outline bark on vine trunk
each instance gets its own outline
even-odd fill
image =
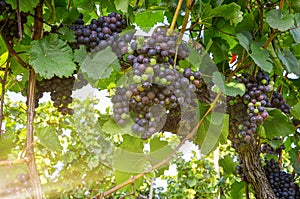
[[[249,184],[251,184],[252,188],[254,191],[255,197],[258,199],[277,199],[269,183],[262,167],[260,158],[258,154],[258,149],[256,145],[249,144],[249,145],[244,146],[239,148],[238,151],[240,157],[243,163],[243,170],[247,180]]]
[[[35,114],[35,99],[36,79],[36,75],[34,69],[30,68],[30,72],[28,88],[28,95],[27,99],[28,105],[27,115],[26,134],[26,155],[28,168],[32,186],[33,190],[32,197],[35,199],[42,199],[42,190],[38,173],[36,166],[35,158],[34,153],[34,128],[33,126]],[[35,9],[34,28],[32,37],[34,40],[38,40],[42,38],[43,24],[43,1],[40,1],[38,6]]]

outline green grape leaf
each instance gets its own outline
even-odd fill
[[[283,12],[278,9],[272,9],[266,13],[266,20],[267,22],[272,28],[277,29],[280,31],[285,31],[289,29],[293,26],[294,22],[294,15],[292,14],[286,14],[286,15],[282,13]]]
[[[76,66],[73,61],[73,55],[72,50],[68,44],[64,41],[59,39],[57,34],[51,34],[38,41],[33,41],[32,46],[29,51],[30,56],[29,62],[33,67],[35,71],[43,77],[49,79],[54,76],[63,77],[63,76],[67,77],[71,76],[76,68]]]
[[[236,81],[232,80],[232,81],[228,83],[227,82],[225,86],[226,92],[226,94],[230,96],[235,96],[239,95],[241,96],[245,93],[246,89],[244,84],[242,83],[240,83]]]
[[[45,4],[48,8],[50,13],[49,18],[48,16],[47,21],[49,24],[54,23],[55,23],[56,19],[56,15],[55,4],[55,0],[45,0]]]
[[[59,141],[58,135],[56,134],[56,130],[54,126],[46,126],[44,127],[36,127],[35,130],[35,134],[39,139],[41,144],[46,147],[50,150],[53,151],[60,152],[62,151],[62,147]]]
[[[299,147],[295,148],[294,150],[290,150],[289,153],[289,154],[291,158],[290,160],[293,166],[294,170],[297,174],[300,174],[300,159],[299,152],[298,152],[300,149]]]
[[[152,27],[156,24],[164,21],[164,11],[162,10],[158,10],[156,11],[148,11],[137,13],[135,16],[135,20],[136,24],[144,30],[147,30]]]
[[[154,137],[154,138],[150,140],[150,152],[149,156],[151,165],[155,165],[157,164],[167,157],[173,150],[171,146],[169,145],[167,141],[161,141],[159,137]]]
[[[213,75],[212,80],[215,85],[217,85],[220,90],[224,93],[226,93],[225,84],[225,76],[221,73],[217,71],[213,73]]]
[[[22,11],[27,12],[32,10],[38,5],[39,1],[40,0],[32,0],[28,1],[22,0],[24,1],[19,1],[20,5],[20,11]],[[15,0],[6,0],[6,3],[11,4],[13,9],[16,9],[17,5]]]
[[[239,33],[237,34],[237,38],[239,41],[240,45],[241,45],[248,51],[249,51],[250,43],[252,40],[252,36],[250,32],[242,32],[244,33]]]
[[[213,75],[213,81],[224,94],[231,96],[243,95],[245,92],[245,85],[234,80],[228,83],[225,83],[225,77],[222,73],[218,72],[214,72]]]
[[[296,13],[295,16],[296,26],[298,27],[293,26],[290,30],[290,34],[291,34],[293,38],[296,43],[300,43],[300,14],[298,13]]]
[[[116,184],[120,184],[128,180],[133,176],[137,174],[136,173],[132,173],[123,171],[115,170],[115,173],[114,171],[113,176],[115,176],[115,182]],[[140,178],[134,181],[134,190],[139,190],[142,185],[143,182],[143,178]],[[128,184],[128,185],[118,191],[120,191],[126,193],[130,193],[132,190],[132,184]]]
[[[129,135],[123,135],[123,140],[121,144],[119,146],[120,149],[123,149],[130,152],[137,153],[143,153],[144,143],[144,142],[140,137],[136,137]]]
[[[290,29],[290,34],[291,34],[293,38],[296,43],[300,43],[300,27],[299,29],[300,23],[299,25],[296,29],[296,27],[292,27],[291,31]]]
[[[299,102],[295,105],[294,105],[290,112],[291,112],[291,114],[294,118],[299,120],[300,118],[300,102]]]
[[[271,59],[270,59],[268,51],[260,46],[256,43],[252,43],[251,45],[251,49],[252,53],[250,55],[251,57],[254,61],[259,67],[267,72],[271,72],[273,67],[272,62],[271,64]]]
[[[94,54],[86,57],[82,63],[80,68],[82,72],[86,73],[88,77],[94,80],[97,80],[109,77],[112,71],[112,66],[118,62],[114,62],[117,60],[116,54],[112,52],[110,47],[109,47]]]
[[[236,165],[233,160],[233,159],[230,155],[226,155],[225,157],[220,159],[219,162],[219,164],[222,168],[223,166],[223,169],[226,175],[227,174],[236,174]]]
[[[208,154],[219,144],[221,135],[224,134],[228,133],[228,127],[227,129],[225,128],[229,126],[225,124],[226,120],[226,114],[216,112],[212,112],[205,118],[203,122],[200,126],[196,134],[195,139],[195,143],[200,146],[200,150],[202,154]]]
[[[299,76],[300,74],[300,67],[297,59],[290,50],[284,49],[282,54],[279,48],[278,50],[278,56],[279,58],[286,67],[289,73],[293,73]]]
[[[58,32],[59,34],[60,32],[59,38],[68,42],[76,42],[74,31],[69,29],[70,28],[64,27],[63,27],[59,29]]]
[[[131,127],[133,123],[131,122],[127,122],[125,126],[124,127],[120,127],[115,121],[113,118],[111,118],[105,122],[102,127],[102,130],[108,134],[116,135],[121,134],[131,134],[132,132]]]
[[[234,182],[231,186],[231,195],[232,199],[239,199],[243,198],[243,194],[245,193],[245,182],[243,181],[241,182]]]
[[[119,147],[115,149],[114,154],[114,168],[117,170],[124,171],[132,173],[139,173],[143,171],[145,164],[147,160],[147,156],[143,153],[144,144],[142,139],[139,137],[135,137],[127,135],[123,135],[123,141]]]
[[[79,49],[75,49],[74,52],[74,61],[78,63],[80,64],[78,65],[81,65],[83,61],[84,61],[88,54],[87,55],[86,47],[85,45],[81,45]]]
[[[227,20],[229,20],[234,24],[236,24],[242,21],[243,17],[243,12],[239,10],[242,8],[237,4],[235,3],[231,3],[229,4],[224,4],[220,6],[213,9],[210,14],[214,16],[215,17],[222,17]]]
[[[263,122],[263,126],[265,130],[266,137],[270,139],[271,139],[274,137],[286,136],[295,132],[295,128],[293,124],[289,121],[288,117],[284,114],[278,109],[274,109],[267,112],[269,112],[269,117]]]
[[[117,10],[119,10],[124,13],[127,13],[128,10],[129,0],[114,0],[115,4]]]
[[[244,13],[244,17],[242,21],[241,22],[237,24],[235,28],[237,32],[240,32],[245,31],[250,32],[254,30],[255,28],[256,30],[258,26],[256,18],[254,13],[252,12],[248,13]]]
[[[291,46],[291,50],[295,57],[299,60],[300,58],[300,43],[296,44]]]
[[[5,42],[4,42],[2,37],[0,37],[0,56],[4,55],[2,54],[8,51],[7,47],[6,46]]]

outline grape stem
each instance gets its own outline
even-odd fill
[[[26,158],[28,159],[27,164],[30,178],[33,189],[32,198],[37,199],[42,199],[42,190],[40,181],[38,173],[35,162],[34,149],[34,127],[33,127],[35,115],[35,102],[36,80],[36,73],[32,67],[29,72],[28,94],[27,98],[28,104],[27,114],[26,131]],[[43,21],[39,20],[43,18],[43,0],[41,0],[35,10],[34,25],[32,39],[34,40],[38,40],[42,38],[43,30]]]
[[[26,162],[26,159],[20,159],[18,160],[8,160],[0,161],[0,166],[10,166],[14,165],[23,164]]]
[[[192,131],[188,134],[186,136],[176,147],[166,158],[159,163],[155,165],[151,168],[135,176],[133,176],[128,180],[122,183],[103,193],[96,196],[96,198],[100,197],[100,199],[102,199],[107,196],[128,185],[133,183],[138,179],[155,170],[159,168],[168,163],[171,159],[184,144],[187,141],[194,137],[195,134],[200,126],[208,115],[214,108],[216,104],[222,93],[220,92],[219,92],[212,103],[211,103],[209,108],[197,124]]]
[[[179,14],[179,12],[183,2],[183,0],[179,0],[176,10],[173,17],[171,25],[169,29],[169,32],[172,32],[174,29],[177,19],[177,18]]]
[[[10,55],[14,58],[15,58],[18,63],[26,69],[30,69],[31,67],[31,66],[20,58],[18,54],[13,48],[6,38],[4,38],[6,37],[2,35],[2,37],[5,43]]]
[[[17,16],[18,26],[18,31],[19,41],[22,41],[22,24],[21,19],[20,8],[20,4],[19,0],[16,1],[17,5],[17,10],[16,8],[17,12]]]

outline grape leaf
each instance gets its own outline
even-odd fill
[[[97,80],[109,77],[112,71],[112,63],[116,64],[118,62],[115,62],[117,59],[116,55],[111,51],[111,48],[107,48],[105,49],[100,51],[92,55],[86,56],[86,57],[82,63],[80,69],[85,73],[89,76],[88,77],[94,80]]]
[[[298,13],[295,14],[296,28],[294,25],[290,30],[290,34],[291,34],[293,38],[296,43],[300,43],[300,14]]]
[[[246,89],[244,84],[242,83],[240,83],[236,81],[232,80],[232,81],[228,83],[227,82],[225,86],[226,92],[226,94],[230,96],[234,96],[241,95],[241,96],[245,93]]]
[[[226,114],[219,113],[215,112],[212,112],[205,118],[203,122],[200,126],[196,134],[195,139],[195,143],[200,146],[200,150],[202,154],[209,154],[218,144],[220,140],[220,136],[222,136],[222,134],[228,134],[228,125],[225,125],[225,122],[229,121],[226,118]]]
[[[251,49],[252,53],[250,55],[251,57],[254,61],[259,67],[267,72],[271,72],[273,67],[272,62],[271,64],[271,59],[270,59],[268,51],[260,46],[256,43],[254,43],[251,45]]]
[[[38,5],[39,1],[40,0],[32,0],[28,1],[22,0],[24,1],[19,1],[20,5],[20,11],[22,11],[27,12],[32,10]],[[16,2],[18,1],[12,0],[6,0],[6,3],[11,4],[13,9],[16,9],[17,5]]]
[[[33,67],[35,71],[41,75],[42,77],[50,79],[54,76],[63,77],[63,76],[67,77],[71,76],[76,68],[76,66],[73,61],[73,55],[72,50],[68,44],[64,41],[59,39],[57,34],[51,34],[38,41],[33,41],[32,46],[29,51],[30,56],[29,62]]]
[[[74,52],[74,61],[78,63],[80,64],[78,65],[81,65],[83,61],[84,61],[87,56],[86,46],[85,45],[81,45],[79,49],[75,49]]]
[[[291,114],[294,118],[299,120],[300,118],[300,102],[299,102],[295,105],[294,105],[290,112],[291,112]]]
[[[218,72],[214,72],[213,75],[213,81],[224,94],[231,96],[243,95],[245,92],[245,85],[236,81],[232,80],[231,82],[227,83],[225,83],[225,77],[222,73]]]
[[[155,11],[149,11],[138,13],[135,16],[135,20],[136,24],[144,30],[147,30],[152,27],[157,23],[165,21],[164,20],[164,11],[162,10],[159,10]]]
[[[291,46],[291,50],[294,55],[297,59],[300,59],[300,43],[296,44]]]
[[[69,29],[70,28],[64,27],[63,27],[59,29],[58,32],[59,34],[60,32],[59,38],[69,42],[76,42],[74,31]]]
[[[132,124],[132,121],[130,124],[128,121],[124,127],[120,127],[115,121],[113,118],[111,118],[105,122],[102,127],[102,130],[108,134],[116,135],[119,134],[131,134],[132,132],[131,128]]]
[[[2,57],[2,54],[8,51],[7,46],[6,48],[5,42],[4,42],[2,37],[0,37],[0,54]]]
[[[242,21],[243,17],[243,12],[239,10],[242,8],[237,4],[235,3],[231,3],[229,4],[224,4],[220,6],[213,9],[210,14],[214,16],[215,17],[222,17],[226,19],[226,20],[230,20],[233,24],[236,24]]]
[[[235,174],[236,172],[236,165],[233,161],[233,159],[230,155],[226,155],[225,157],[220,159],[219,161],[219,165],[223,168],[225,173],[228,174]]]
[[[48,148],[48,149],[52,151],[61,152],[62,150],[62,146],[61,146],[59,141],[58,136],[56,133],[56,131],[55,127],[51,126],[47,126],[43,127],[36,127],[35,129],[36,134],[35,134],[39,139],[41,144]]]
[[[129,0],[114,0],[115,4],[117,10],[119,10],[124,13],[127,13],[128,10]]]
[[[143,153],[144,144],[140,137],[135,137],[127,135],[124,135],[122,144],[117,148],[115,149],[114,154],[114,168],[120,171],[123,171],[133,173],[139,173],[143,171],[147,158],[146,154]]]
[[[49,18],[48,16],[47,21],[49,24],[54,23],[55,23],[56,19],[55,1],[53,0],[45,0],[45,6],[47,6],[50,13]]]
[[[285,31],[292,27],[294,23],[294,15],[292,14],[288,14],[284,15],[279,9],[272,9],[266,13],[266,20],[267,22],[272,28],[277,29],[280,31]]]
[[[284,114],[278,109],[274,109],[267,112],[269,112],[269,117],[263,122],[263,126],[265,130],[266,137],[270,139],[271,139],[274,137],[286,136],[295,132],[295,128],[293,124],[289,121],[288,117]]]
[[[299,76],[300,74],[300,69],[299,64],[297,59],[290,50],[284,49],[282,54],[279,48],[278,51],[278,56],[279,58],[286,67],[289,73],[293,73]]]
[[[150,140],[150,154],[149,156],[151,165],[154,165],[160,162],[168,156],[173,150],[169,144],[165,141],[161,141],[159,137],[154,137],[154,138]]]
[[[213,73],[213,77],[212,80],[215,85],[217,85],[220,90],[224,93],[226,93],[225,86],[225,76],[221,73],[217,71]]]
[[[241,181],[243,182],[234,182],[231,186],[231,195],[232,199],[237,199],[244,198],[242,197],[245,192],[245,182]]]
[[[135,173],[126,172],[122,171],[116,170],[115,171],[113,174],[114,177],[115,175],[115,182],[116,184],[120,184],[128,180],[133,176],[137,174]],[[143,178],[138,178],[140,179],[135,180],[133,186],[134,184],[134,190],[138,190],[142,184],[143,182]],[[118,191],[121,191],[125,193],[130,193],[132,190],[132,184],[128,184],[128,185]]]
[[[242,32],[244,33],[239,33],[237,34],[237,38],[239,41],[240,45],[241,45],[248,51],[249,51],[250,41],[252,40],[252,36],[250,32]]]

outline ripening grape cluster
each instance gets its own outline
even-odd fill
[[[268,113],[266,107],[278,108],[285,113],[289,113],[290,107],[286,103],[281,94],[273,90],[273,86],[274,82],[270,80],[270,77],[261,70],[254,76],[244,72],[241,76],[236,77],[236,80],[241,83],[245,84],[246,90],[245,94],[243,96],[231,97],[227,97],[228,106],[227,109],[228,113],[230,113],[230,135],[233,139],[234,147],[238,147],[241,144],[255,143],[256,139],[255,138],[258,125],[262,124],[264,120],[268,118]],[[270,101],[271,95],[272,97]]]
[[[31,194],[33,191],[31,186],[30,179],[28,174],[18,174],[13,182],[8,184],[4,187],[0,187],[0,198],[23,198],[28,194],[24,194],[27,193]]]
[[[142,139],[146,139],[155,133],[163,129],[168,121],[168,114],[178,114],[182,121],[186,121],[190,120],[190,126],[194,118],[191,112],[184,114],[188,109],[195,110],[196,104],[195,100],[197,99],[196,92],[202,89],[204,85],[202,75],[199,71],[192,72],[191,68],[181,69],[174,61],[176,50],[178,35],[168,35],[166,29],[158,29],[149,37],[133,36],[131,42],[125,38],[128,43],[128,53],[121,56],[122,64],[125,68],[132,67],[132,71],[129,76],[129,82],[121,87],[117,87],[115,95],[112,98],[114,117],[115,121],[120,125],[125,125],[128,120],[133,115],[133,120],[132,131],[141,135]],[[178,56],[177,60],[185,59],[189,54],[189,49],[186,43],[181,43],[178,47]]]
[[[76,79],[75,76],[73,76],[66,78],[67,77],[60,78],[56,76],[50,79],[42,79],[41,81],[37,81],[36,85],[37,85],[36,103],[36,107],[38,107],[38,105],[39,99],[43,97],[43,93],[46,92],[50,92],[51,99],[53,102],[53,106],[57,108],[57,110],[63,114],[64,115],[68,115],[66,114],[72,115],[74,112],[74,110],[68,106],[72,103],[72,90],[75,89],[79,89],[88,84],[87,80],[83,78],[83,75],[79,74],[78,74]]]
[[[0,15],[4,16],[4,19],[0,20],[0,25],[1,33],[10,43],[12,42],[14,38],[18,38],[18,27],[17,14],[16,10],[13,10],[10,4],[7,3],[3,0],[1,0],[0,3]],[[23,24],[27,22],[27,13],[21,12],[21,27],[23,31]]]
[[[121,16],[123,15],[113,12],[112,12],[106,16],[100,17],[97,19],[92,19],[90,24],[84,25],[83,17],[82,13],[77,20],[73,25],[68,28],[75,31],[76,38],[77,42],[77,46],[84,45],[87,47],[88,51],[93,51],[97,50],[98,51],[104,49],[109,45],[117,38],[119,37],[118,35],[123,29],[127,27],[127,21]]]
[[[279,156],[280,153],[281,155],[282,150],[286,149],[285,148],[283,144],[282,144],[277,148],[272,147],[270,144],[266,143],[262,143],[261,146],[260,152],[261,150],[261,152],[266,154]],[[280,140],[281,139],[275,138],[272,139],[276,141]]]
[[[295,184],[294,181],[292,174],[290,174],[284,171],[281,171],[280,168],[279,164],[273,159],[269,160],[271,161],[265,161],[264,170],[268,180],[276,196],[281,199],[300,199],[300,193],[298,185]]]

